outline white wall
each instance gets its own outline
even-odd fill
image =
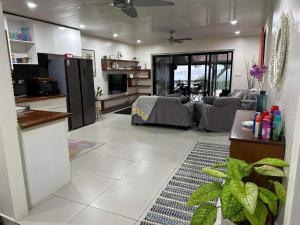
[[[268,28],[272,31],[273,38],[270,39],[274,42],[274,38],[279,19],[282,12],[288,12],[294,17],[291,19],[290,30],[290,45],[288,55],[288,60],[286,73],[286,77],[282,92],[280,93],[268,87],[268,93],[270,100],[270,104],[279,104],[283,111],[285,123],[286,149],[286,159],[290,164],[290,168],[288,172],[288,192],[284,215],[284,221],[278,221],[278,224],[291,225],[299,224],[300,218],[299,212],[300,210],[300,188],[300,160],[299,156],[300,136],[300,78],[299,74],[300,68],[300,41],[300,0],[283,0],[281,1],[276,1],[276,3],[273,15],[273,26]],[[267,55],[269,60],[271,53],[271,49],[268,49]],[[283,216],[280,217],[282,220]]]
[[[170,45],[166,42],[164,43],[152,45],[143,45],[137,46],[136,53],[137,59],[143,67],[146,62],[148,68],[151,68],[152,64],[151,54],[173,53],[192,52],[210,51],[219,50],[226,50],[230,49],[234,50],[233,77],[232,85],[232,89],[241,88],[247,88],[247,82],[245,64],[246,61],[252,61],[253,57],[258,58],[260,41],[259,36],[251,36],[247,37],[225,38],[208,39],[188,41],[182,44]]]
[[[101,64],[101,59],[105,55],[107,56],[112,55],[116,56],[119,51],[123,54],[123,59],[133,59],[135,56],[135,45],[132,45],[115,41],[113,40],[104,39],[96,37],[89,36],[82,34],[82,48],[85,49],[95,50],[96,64],[96,71],[97,75],[95,78],[95,87],[100,86],[103,91],[103,94],[108,94],[108,80],[107,73],[102,73]]]
[[[18,219],[27,214],[27,204],[25,187],[20,153],[17,130],[17,122],[14,99],[9,63],[7,47],[5,40],[4,27],[1,0],[0,1],[0,66],[1,70],[0,83],[0,101],[1,105],[0,116],[0,213],[6,214],[8,216]]]

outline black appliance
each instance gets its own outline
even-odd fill
[[[109,94],[111,95],[116,94],[123,93],[127,92],[127,74],[109,74],[108,76],[109,80],[108,84],[109,88]]]
[[[49,75],[54,78],[58,82],[58,86],[61,91],[61,94],[65,94],[67,96],[68,112],[72,114],[69,118],[69,129],[72,130],[94,123],[96,120],[94,80],[93,73],[93,64],[92,60],[86,59],[80,59],[72,58],[68,59],[60,58],[56,58],[52,59],[49,59]]]
[[[58,95],[60,94],[60,90],[59,90],[57,81],[53,80],[50,78],[37,78],[30,80],[28,83],[28,94],[32,96],[41,96]]]
[[[24,79],[21,79],[17,80],[13,80],[13,84],[14,94],[15,97],[23,97],[27,95],[27,88],[26,81]]]

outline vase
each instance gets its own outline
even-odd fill
[[[257,104],[256,111],[258,112],[262,112],[267,110],[267,98],[266,91],[260,91],[260,93],[257,98]]]

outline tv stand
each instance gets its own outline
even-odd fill
[[[140,96],[145,95],[151,95],[148,93],[124,93],[120,94],[110,95],[105,95],[101,96],[98,102],[100,102],[101,106],[101,112],[105,114],[116,110],[122,108],[129,106]]]

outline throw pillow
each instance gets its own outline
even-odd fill
[[[188,96],[181,96],[180,99],[182,104],[186,104],[186,103],[190,102],[190,97]]]

